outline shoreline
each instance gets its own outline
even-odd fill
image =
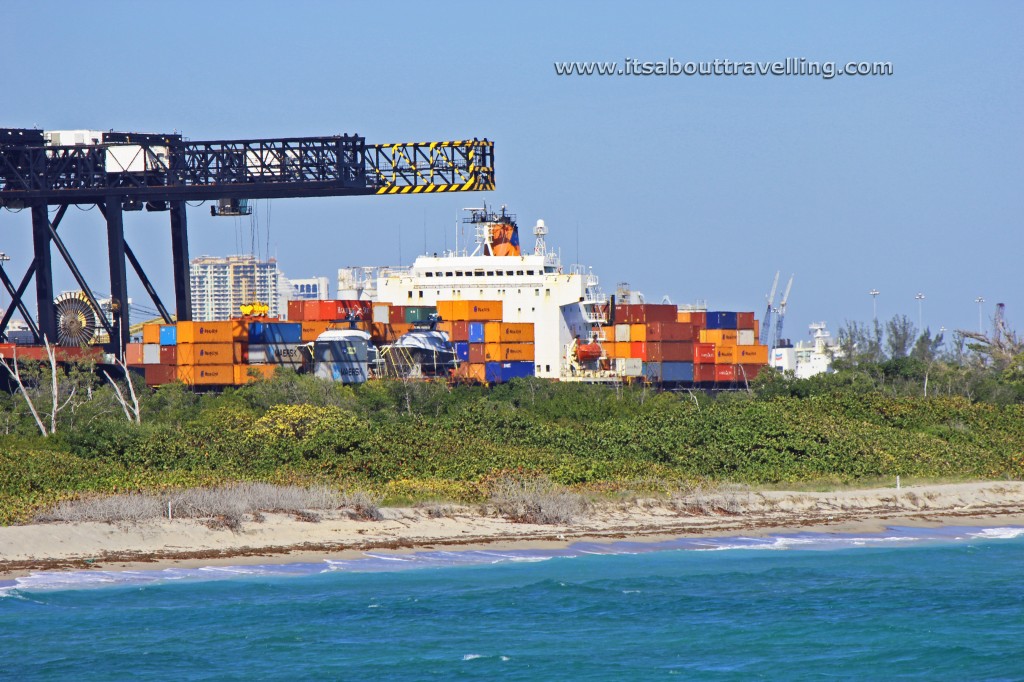
[[[148,521],[135,524],[79,523],[48,523],[0,527],[0,581],[10,581],[38,572],[93,570],[116,571],[155,571],[172,568],[289,564],[364,558],[366,552],[406,553],[437,550],[447,551],[561,549],[578,542],[608,543],[617,541],[652,542],[682,538],[746,536],[759,537],[812,531],[827,533],[874,533],[891,526],[1024,526],[1024,482],[999,481],[824,492],[716,490],[698,499],[636,499],[619,502],[599,502],[570,526],[515,523],[470,507],[449,507],[441,517],[425,508],[387,508],[381,521],[356,520],[335,511],[315,522],[284,514],[265,514],[262,522],[248,521],[235,531],[196,520]]]

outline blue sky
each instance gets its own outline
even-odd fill
[[[789,337],[802,338],[810,321],[870,320],[872,288],[877,288],[879,318],[902,313],[917,321],[916,292],[924,292],[924,325],[974,329],[978,323],[977,296],[984,295],[986,317],[996,301],[1006,302],[1009,321],[1023,329],[1024,101],[1024,4],[1007,2],[803,3],[519,3],[498,8],[486,3],[352,3],[304,2],[54,3],[9,1],[4,4],[4,81],[0,126],[184,132],[191,140],[359,133],[371,143],[486,137],[495,141],[497,191],[465,195],[277,200],[257,206],[262,254],[276,255],[289,277],[326,275],[333,284],[340,265],[409,263],[417,253],[451,247],[457,211],[485,200],[518,213],[525,246],[534,243],[528,228],[543,217],[567,264],[578,259],[593,266],[608,291],[624,280],[656,301],[666,294],[679,303],[703,299],[714,308],[762,311],[774,271],[796,274],[786,325]],[[554,60],[782,60],[789,57],[823,61],[891,61],[893,77],[556,77]],[[126,215],[127,236],[166,300],[172,300],[167,214]],[[71,210],[61,227],[94,289],[107,289],[104,227],[98,213]],[[189,210],[191,255],[225,255],[251,243],[251,221],[211,217],[206,206]],[[2,212],[0,246],[16,279],[31,260],[29,216]],[[74,282],[60,263],[54,286],[71,290]],[[128,283],[134,300],[149,303],[134,278]]]

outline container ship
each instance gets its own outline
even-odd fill
[[[144,326],[142,344],[133,344],[128,353],[129,365],[141,368],[151,386],[175,380],[194,385],[219,386],[245,383],[270,374],[279,366],[310,372],[325,379],[353,383],[384,377],[438,377],[453,381],[492,384],[529,376],[577,382],[646,382],[666,387],[742,388],[768,365],[768,347],[758,344],[759,326],[753,312],[711,311],[702,306],[643,303],[639,296],[606,296],[594,271],[576,264],[564,269],[558,253],[546,247],[547,226],[540,220],[532,230],[536,240],[532,254],[521,249],[516,217],[505,209],[469,209],[464,222],[473,231],[473,248],[417,257],[409,268],[355,268],[339,270],[339,300],[289,301],[287,321],[249,315],[226,322],[196,322]]]

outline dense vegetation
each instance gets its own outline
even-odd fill
[[[762,484],[853,481],[892,477],[1024,478],[1024,374],[1015,363],[967,363],[907,356],[868,358],[851,355],[840,372],[803,381],[768,373],[746,391],[710,396],[700,392],[659,393],[640,386],[610,387],[523,380],[490,389],[395,381],[348,388],[288,372],[222,393],[197,394],[178,384],[152,390],[138,384],[139,421],[119,403],[112,382],[82,368],[59,374],[57,412],[53,415],[52,383],[47,366],[24,367],[23,380],[41,418],[35,420],[22,393],[0,394],[0,523],[18,522],[42,506],[77,495],[219,484],[234,481],[334,484],[372,489],[392,501],[432,498],[470,501],[487,495],[490,484],[509,473],[525,476],[542,473],[559,483],[597,490],[652,489],[700,480],[724,480]]]

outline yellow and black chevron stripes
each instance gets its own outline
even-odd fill
[[[479,182],[475,180],[471,180],[464,183],[448,184],[430,184],[414,186],[399,186],[391,185],[379,188],[375,193],[379,195],[388,194],[411,194],[466,191],[493,190],[494,186],[493,183]]]
[[[463,140],[436,142],[400,143],[374,146],[380,156],[368,152],[366,158],[372,167],[367,170],[386,184],[376,190],[376,194],[413,194],[464,191],[493,190],[493,142],[486,140]],[[452,179],[456,182],[435,182]]]

